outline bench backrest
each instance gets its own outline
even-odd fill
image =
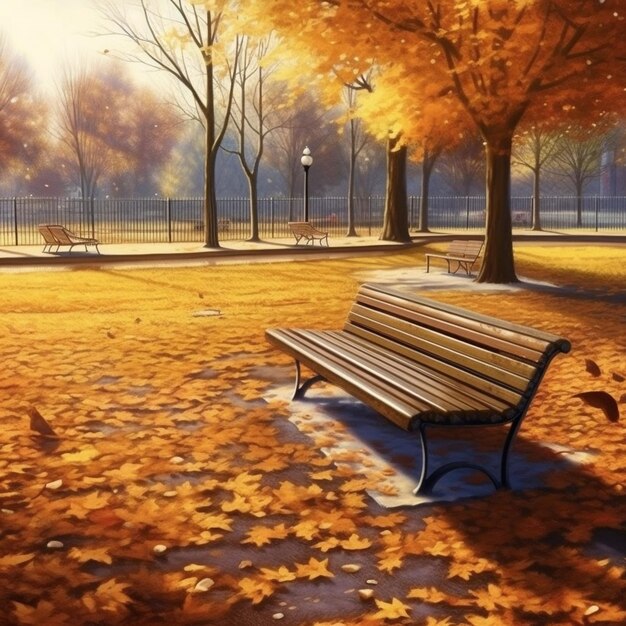
[[[65,228],[64,226],[60,225],[49,225],[49,229],[51,233],[58,243],[65,245],[74,243],[72,240],[72,233]]]
[[[450,244],[447,253],[449,256],[465,257],[474,259],[478,257],[482,249],[484,243],[483,240],[453,240]]]
[[[315,231],[312,225],[308,222],[288,222],[288,224],[294,234],[309,234]]]
[[[456,380],[466,392],[474,395],[492,409],[511,419],[525,411],[549,362],[558,352],[569,352],[570,343],[561,337],[473,312],[446,304],[389,289],[379,285],[365,284],[360,288],[343,330],[366,340],[368,344],[396,354],[448,380]]]
[[[41,224],[37,226],[42,237],[43,237],[46,244],[56,244],[58,243],[56,239],[50,230],[50,226],[45,224]]]

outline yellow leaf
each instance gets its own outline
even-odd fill
[[[276,570],[265,568],[261,568],[261,572],[263,573],[264,577],[271,581],[284,582],[290,581],[296,579],[296,575],[292,572],[285,566],[281,566]]]
[[[361,538],[354,532],[347,540],[342,540],[340,546],[346,550],[362,550],[371,547],[372,543],[369,539],[365,538]]]
[[[379,611],[373,615],[375,619],[398,619],[404,617],[409,617],[410,606],[404,604],[396,598],[392,598],[392,601],[388,603],[377,599],[375,601]]]
[[[310,581],[321,577],[326,577],[330,578],[334,577],[334,574],[328,570],[328,565],[329,559],[325,559],[321,562],[313,557],[312,556],[307,564],[296,564],[297,570],[297,576],[301,578],[308,578]]]
[[[0,567],[8,567],[22,564],[27,562],[33,559],[35,555],[34,553],[23,553],[19,554],[11,554],[0,556]]]
[[[93,446],[89,445],[76,452],[70,453],[65,453],[61,455],[64,461],[71,463],[86,463],[95,459],[100,456],[100,452]]]
[[[254,578],[250,577],[241,579],[238,584],[241,589],[244,596],[252,601],[253,604],[258,604],[264,599],[272,595],[274,591],[274,587],[271,582],[263,578]]]
[[[81,563],[84,563],[90,560],[110,564],[112,563],[112,558],[108,553],[108,548],[105,547],[101,548],[90,548],[92,549],[74,547],[69,552],[69,556]]]
[[[250,543],[260,547],[269,543],[275,539],[282,539],[286,537],[289,532],[284,523],[282,523],[274,527],[269,527],[261,525],[252,527],[247,534],[247,538],[240,543]]]

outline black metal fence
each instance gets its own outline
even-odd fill
[[[35,245],[42,242],[36,226],[41,223],[62,224],[79,235],[96,237],[104,243],[203,242],[203,202],[201,198],[139,198],[127,199],[93,198],[0,198],[0,245]],[[598,231],[626,231],[626,197],[543,197],[540,212],[542,228],[551,230],[588,229]],[[480,196],[456,197],[437,197],[429,198],[429,227],[434,230],[479,230],[485,227],[485,198]],[[302,219],[302,198],[269,197],[259,199],[259,233],[261,238],[291,237],[287,222]],[[250,237],[250,212],[247,198],[220,198],[218,202],[218,221],[221,240],[242,240]],[[334,236],[345,235],[348,224],[346,197],[313,198],[309,199],[309,217],[311,221]],[[379,196],[355,199],[355,225],[359,235],[375,235],[382,229],[384,198]],[[513,197],[511,201],[513,226],[519,228],[531,228],[532,197]],[[421,198],[413,196],[409,198],[409,219],[411,228],[418,228]]]

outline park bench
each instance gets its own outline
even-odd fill
[[[312,384],[322,380],[336,385],[371,407],[405,431],[416,432],[422,452],[421,475],[414,493],[429,493],[440,478],[454,469],[470,468],[485,472],[496,488],[510,487],[508,461],[512,444],[549,363],[556,354],[570,351],[570,342],[555,335],[428,299],[393,290],[379,285],[366,284],[361,286],[342,330],[267,329],[265,334],[268,341],[295,359],[296,373],[293,399],[302,398]],[[492,426],[510,424],[501,452],[498,477],[482,465],[452,460],[429,473],[429,458],[426,429],[430,427]],[[314,374],[302,383],[301,364]]]
[[[315,241],[319,239],[320,245],[325,241],[327,246],[329,245],[328,240],[328,232],[321,231],[316,228],[309,222],[287,222],[296,240],[296,246],[303,240],[308,245],[309,243],[314,245]]]
[[[451,262],[456,263],[456,267],[452,273],[456,273],[460,268],[464,269],[467,275],[470,275],[472,267],[475,263],[480,255],[483,245],[483,240],[453,240],[450,244],[446,253],[426,253],[427,268],[426,271],[429,272],[430,258],[441,258],[446,260],[449,274],[451,270]]]
[[[50,224],[40,224],[38,227],[40,233],[44,239],[45,244],[43,250],[45,252],[51,252],[52,245],[56,245],[55,253],[63,246],[69,246],[70,253],[72,248],[77,245],[84,245],[87,252],[89,246],[95,246],[97,253],[101,254],[98,247],[100,242],[97,239],[79,236],[75,234],[63,226]]]

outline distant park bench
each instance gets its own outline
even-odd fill
[[[56,246],[55,252],[58,252],[61,247],[68,246],[71,253],[73,247],[77,245],[85,245],[85,251],[88,251],[88,246],[94,246],[99,255],[100,253],[98,246],[100,242],[94,238],[78,236],[63,226],[62,225],[40,224],[38,227],[39,231],[43,238],[45,243],[43,250],[45,252],[52,252],[52,246]]]
[[[296,246],[303,240],[308,245],[309,243],[314,245],[315,241],[319,240],[321,246],[325,240],[327,246],[329,245],[328,240],[328,232],[320,231],[309,222],[287,222],[296,240]]]
[[[552,334],[377,285],[361,285],[342,331],[268,328],[265,335],[269,342],[294,358],[296,367],[294,399],[302,398],[311,385],[319,381],[326,381],[336,385],[371,407],[403,430],[417,432],[422,454],[421,476],[414,493],[428,493],[445,474],[458,468],[471,468],[485,473],[497,488],[510,486],[508,463],[510,450],[528,408],[553,357],[571,350],[569,341]],[[473,462],[454,460],[441,466],[429,475],[429,460],[426,433],[427,427],[493,426],[500,424],[511,424],[502,448],[498,478],[484,467]],[[301,363],[315,374],[301,382]]]
[[[427,266],[426,271],[429,272],[430,262],[430,258],[439,258],[444,259],[447,263],[449,274],[451,270],[451,263],[455,263],[456,267],[452,273],[456,273],[459,269],[463,268],[467,275],[470,275],[472,267],[476,262],[481,252],[484,242],[481,240],[452,240],[446,253],[426,253]]]

